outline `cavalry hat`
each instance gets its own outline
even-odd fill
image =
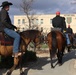
[[[70,25],[68,25],[68,28],[70,28]]]
[[[60,12],[58,11],[57,10],[56,15],[60,15]]]
[[[1,3],[3,4],[0,6],[0,7],[4,7],[8,5],[13,5],[11,2],[5,1]]]

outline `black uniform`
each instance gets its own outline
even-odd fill
[[[56,28],[61,28],[62,33],[65,28],[66,30],[66,27],[65,18],[57,15],[57,16],[52,19],[52,26]]]
[[[73,34],[73,32],[72,28],[67,28],[66,30],[66,34],[67,33]]]

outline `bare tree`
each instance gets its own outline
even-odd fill
[[[31,22],[33,18],[34,20],[34,14],[35,14],[32,8],[32,7],[34,0],[22,0],[22,4],[19,6],[21,6],[21,10],[26,14],[28,20],[29,26],[29,30],[31,27],[31,23],[33,22]]]

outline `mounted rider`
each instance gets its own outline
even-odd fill
[[[64,30],[66,30],[66,26],[65,17],[61,17],[60,14],[59,10],[58,12],[57,10],[56,15],[52,20],[52,26],[55,28],[61,28],[61,31],[63,34]],[[67,46],[70,46],[71,45],[69,37],[67,33],[65,33],[67,42]]]
[[[73,35],[73,30],[70,26],[69,24],[68,27],[66,30],[67,33]]]
[[[1,3],[3,4],[0,6],[1,8],[2,6],[0,13],[0,31],[4,32],[11,37],[14,38],[13,49],[13,56],[15,57],[17,57],[23,54],[20,52],[18,52],[19,50],[20,39],[20,35],[17,33],[15,33],[17,32],[13,30],[18,28],[11,23],[11,19],[10,19],[8,11],[9,11],[11,5],[13,5],[11,2],[5,1]]]

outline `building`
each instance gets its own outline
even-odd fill
[[[46,15],[44,14],[42,15],[34,15],[34,19],[31,19],[32,23],[31,21],[32,25],[32,28],[37,27],[39,28],[37,29],[43,28],[43,31],[47,33],[50,32],[52,25],[52,21],[53,17],[57,16],[54,14],[50,14]],[[29,29],[28,24],[28,20],[26,16],[24,15],[15,15],[14,18],[14,25],[15,25],[20,28],[20,32],[21,31]],[[76,33],[76,14],[61,14],[61,16],[65,17],[66,24],[67,26],[70,25],[73,30],[74,33]]]

